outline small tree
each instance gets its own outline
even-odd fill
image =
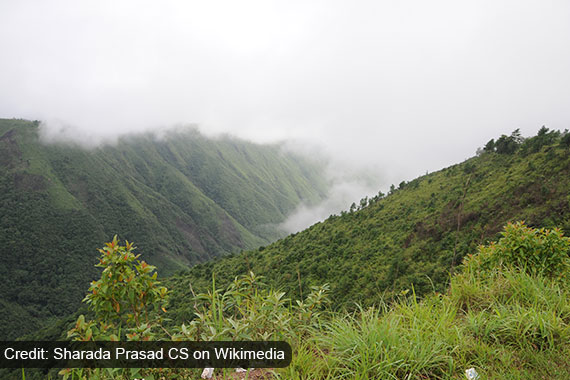
[[[133,244],[126,241],[125,245],[121,246],[116,235],[112,242],[106,243],[104,248],[98,250],[101,254],[99,262],[96,266],[104,268],[100,279],[92,282],[88,293],[83,301],[87,303],[94,319],[88,319],[83,315],[79,316],[74,327],[68,331],[68,338],[80,341],[97,341],[141,340],[145,341],[157,338],[157,329],[162,323],[162,314],[166,312],[165,308],[168,292],[166,288],[159,285],[154,266],[138,260],[139,256],[133,253]],[[63,379],[82,379],[94,378],[99,379],[138,378],[140,370],[136,368],[124,369],[120,368],[103,370],[95,369],[64,369],[59,372]]]
[[[367,196],[363,198],[362,198],[359,203],[359,209],[363,209],[368,206],[368,201],[369,201]]]
[[[95,321],[86,321],[85,316],[80,315],[74,328],[68,332],[68,336],[78,340],[106,340],[117,341],[125,338],[129,340],[149,340],[153,338],[154,330],[162,323],[162,314],[166,312],[167,289],[159,285],[154,266],[138,260],[139,256],[133,253],[134,248],[132,243],[126,242],[125,246],[120,246],[116,235],[111,243],[106,243],[104,248],[98,250],[101,254],[99,262],[96,266],[104,268],[100,279],[92,282],[88,293],[83,301],[89,305],[90,311],[94,313]]]
[[[350,213],[351,213],[355,212],[357,208],[356,203],[353,202],[350,207],[350,211],[349,209]]]
[[[514,154],[523,142],[524,138],[521,136],[520,129],[517,129],[512,132],[510,136],[503,135],[496,141],[495,146],[496,152],[500,154]]]
[[[521,147],[521,151],[523,154],[527,154],[539,152],[542,148],[542,147],[553,144],[558,140],[560,136],[560,131],[550,130],[546,126],[542,126],[538,132],[536,136],[530,138],[525,140]]]

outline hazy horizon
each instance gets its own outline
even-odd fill
[[[98,143],[130,132],[156,130],[182,124],[198,124],[201,131],[209,136],[226,133],[256,142],[293,141],[302,147],[315,147],[330,158],[331,174],[338,183],[332,193],[356,192],[377,190],[465,160],[487,141],[520,128],[524,136],[534,135],[541,126],[562,130],[570,127],[570,3],[563,1],[422,1],[394,2],[356,1],[271,2],[263,1],[120,1],[77,2],[69,0],[39,1],[0,2],[0,45],[5,57],[0,63],[0,117],[43,120],[53,136],[65,126],[63,135]],[[343,175],[352,172],[369,172],[371,187]]]

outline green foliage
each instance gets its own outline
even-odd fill
[[[513,267],[532,274],[539,274],[549,276],[563,277],[570,275],[570,239],[564,236],[559,229],[550,230],[542,228],[536,229],[528,227],[521,222],[507,224],[499,241],[486,246],[481,246],[477,255],[469,257],[465,263],[467,270],[473,272],[482,271],[486,272],[505,269]]]
[[[533,153],[487,154],[417,179],[358,210],[335,217],[256,251],[249,251],[195,267],[168,280],[169,287],[173,289],[169,304],[170,336],[179,339],[208,339],[237,336],[281,336],[293,342],[295,354],[290,368],[275,371],[277,376],[286,379],[318,379],[429,378],[440,379],[461,378],[465,368],[476,367],[482,378],[570,378],[570,369],[567,360],[570,354],[570,292],[567,273],[568,240],[562,236],[562,230],[570,230],[568,190],[570,186],[570,156],[567,149],[557,141]],[[288,300],[302,297],[313,285],[331,283],[331,309],[315,313],[323,303],[318,291],[299,304]],[[498,237],[505,222],[524,219],[532,226],[562,226],[561,230],[534,229],[521,224],[508,225],[501,240],[493,244],[485,244]],[[450,265],[483,244],[478,252],[467,260],[462,273],[449,276]],[[250,272],[265,274],[263,283]],[[193,295],[193,288],[202,293],[198,296]],[[179,374],[169,373],[169,379]]]
[[[533,379],[538,378],[561,379],[569,378],[570,374],[567,358],[570,351],[570,283],[564,278],[546,276],[542,273],[529,273],[513,267],[503,269],[499,266],[488,272],[468,270],[453,277],[447,294],[431,294],[420,301],[413,295],[390,304],[383,303],[376,307],[358,310],[352,314],[338,313],[322,322],[294,355],[291,367],[277,372],[278,378],[289,379],[463,379],[465,369],[475,367],[482,379]],[[517,228],[531,235],[542,234],[549,236],[554,232],[513,225],[505,228]],[[469,260],[474,260],[496,244],[485,246]]]
[[[551,145],[555,143],[560,137],[561,133],[558,131],[550,130],[543,125],[538,132],[536,136],[529,138],[524,140],[524,142],[521,147],[522,154],[534,153],[538,152],[545,146]]]
[[[360,209],[355,202],[348,212],[332,215],[326,220],[256,251],[247,251],[209,263],[198,265],[169,279],[169,287],[175,289],[172,303],[178,305],[189,295],[189,282],[199,291],[205,291],[209,285],[207,279],[214,275],[219,285],[226,286],[237,276],[253,271],[264,275],[269,284],[293,296],[300,296],[316,285],[329,282],[333,308],[354,309],[356,302],[366,307],[398,296],[401,291],[414,287],[417,295],[422,296],[434,290],[442,292],[447,288],[452,267],[457,266],[467,253],[476,251],[478,246],[499,238],[503,226],[509,222],[524,220],[531,226],[550,228],[559,225],[566,234],[570,233],[570,153],[555,142],[534,153],[519,152],[511,155],[486,153],[457,165],[414,179],[401,189],[394,189],[387,197],[379,197]],[[175,319],[180,321],[181,317],[175,309]]]
[[[92,282],[88,293],[82,302],[88,303],[93,319],[87,319],[83,314],[78,317],[74,327],[68,331],[67,337],[75,340],[86,341],[145,341],[158,339],[164,336],[162,325],[168,293],[167,289],[158,282],[156,268],[138,259],[140,255],[135,255],[133,244],[127,241],[124,246],[120,245],[116,235],[111,242],[105,244],[104,248],[98,250],[101,254],[97,266],[104,268],[100,279]],[[139,376],[140,369],[64,369],[60,372],[64,380],[71,379],[100,379],[133,378]]]
[[[562,134],[559,145],[566,148],[570,148],[570,133],[567,128]]]
[[[569,290],[567,282],[530,274],[512,269],[501,271],[496,271],[490,274],[467,272],[453,278],[450,290],[450,301],[460,309],[467,317],[467,328],[474,334],[490,343],[497,343],[525,348],[555,349],[566,342],[569,335],[568,326],[570,319],[570,305],[568,301]]]
[[[495,151],[500,154],[508,154],[506,155],[514,154],[523,142],[523,139],[518,128],[509,136],[503,135],[496,141],[494,145],[495,147]]]
[[[274,291],[262,282],[264,278],[253,273],[237,278],[226,290],[217,288],[213,279],[211,291],[193,297],[189,302],[194,308],[194,314],[189,321],[168,331],[162,325],[168,291],[158,283],[155,268],[138,259],[139,255],[134,254],[132,244],[128,242],[122,247],[116,237],[100,251],[101,255],[97,266],[104,268],[99,281],[93,281],[84,302],[88,303],[93,319],[87,319],[83,314],[78,317],[74,327],[68,333],[68,337],[78,340],[155,340],[160,339],[209,341],[218,340],[286,340],[298,344],[323,316],[322,311],[327,302],[326,296],[327,286],[316,287],[306,299],[293,302],[285,297],[283,292]],[[160,369],[65,369],[60,372],[64,379],[128,379],[141,376],[150,377],[154,373],[166,374]],[[188,375],[197,370],[166,370],[168,376],[174,378],[184,373]]]
[[[455,337],[448,342],[441,338],[443,330],[452,326],[454,315],[451,309],[444,312],[438,307],[408,303],[398,304],[398,309],[391,312],[386,308],[382,311],[373,308],[345,317],[337,317],[325,324],[319,344],[330,349],[327,376],[336,379],[368,378],[373,379],[404,378],[440,378],[450,370],[450,365],[453,361],[452,354],[459,339]]]
[[[194,318],[167,333],[173,339],[211,340],[218,339],[284,339],[293,345],[293,361],[289,367],[265,373],[273,379],[462,379],[465,368],[475,367],[482,379],[503,378],[533,379],[538,378],[564,379],[570,376],[567,358],[570,353],[570,283],[565,276],[550,276],[549,271],[520,270],[525,266],[506,265],[502,259],[492,261],[496,266],[483,271],[473,267],[473,263],[493,249],[495,255],[499,245],[516,253],[520,245],[512,244],[536,235],[541,239],[568,242],[555,231],[530,228],[519,223],[505,226],[505,232],[499,241],[480,248],[478,252],[466,260],[464,271],[452,277],[447,294],[432,293],[420,300],[414,292],[402,292],[396,301],[367,308],[358,307],[354,312],[332,312],[326,309],[326,287],[316,289],[305,301],[289,302],[283,293],[274,290],[252,273],[235,279],[226,289],[220,289],[213,280],[210,291],[190,298],[185,302],[194,309]],[[128,379],[141,376],[147,378],[196,378],[200,371],[179,369],[117,370],[80,370],[61,373],[75,379]],[[129,246],[122,247],[111,242],[102,253],[117,252],[121,255],[109,255],[102,278],[117,279],[125,271],[121,257],[128,261]],[[97,323],[104,323],[116,310],[102,307],[97,315]],[[548,243],[552,250],[566,250],[568,246]],[[85,300],[93,300],[94,286]],[[544,241],[532,246],[542,251]],[[114,287],[116,294],[123,294],[121,286]],[[132,318],[125,323],[135,324],[136,319]],[[127,286],[133,286],[137,281],[129,281]],[[162,302],[158,298],[147,302]],[[137,266],[126,265],[136,271]],[[77,324],[85,323],[79,318]]]
[[[89,306],[90,311],[94,313],[95,321],[85,321],[84,315],[79,316],[74,328],[68,332],[68,336],[77,340],[104,340],[119,341],[124,337],[128,340],[149,340],[153,337],[153,333],[162,323],[161,313],[166,313],[167,288],[158,285],[156,268],[143,261],[138,260],[139,255],[133,253],[134,246],[127,241],[125,246],[120,246],[116,235],[111,243],[107,243],[104,248],[99,250],[101,254],[98,266],[104,268],[100,279],[92,282],[87,295],[84,300]]]
[[[118,231],[120,238],[135,241],[148,262],[160,266],[163,274],[169,274],[193,264],[246,249],[251,249],[283,236],[276,226],[302,201],[312,203],[323,198],[327,187],[320,169],[320,164],[283,151],[279,145],[259,145],[226,137],[214,140],[206,138],[191,128],[171,132],[159,139],[150,135],[133,135],[122,138],[115,144],[87,149],[72,144],[40,142],[41,125],[29,121],[0,119],[0,255],[4,265],[0,266],[0,274],[4,280],[0,284],[0,337],[7,339],[35,330],[48,321],[63,317],[75,311],[89,282],[99,276],[91,264],[95,261],[100,242],[108,240]]]
[[[326,296],[327,286],[316,287],[304,301],[298,300],[293,304],[290,299],[284,298],[285,293],[273,290],[262,282],[263,278],[251,272],[236,279],[226,290],[216,288],[214,280],[210,291],[195,296],[193,305],[195,318],[181,325],[178,334],[172,336],[174,340],[194,340],[201,341],[224,340],[288,340],[297,339],[311,327],[315,321],[321,317],[321,310],[327,301]]]

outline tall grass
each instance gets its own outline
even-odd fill
[[[511,264],[527,260],[523,249],[534,249],[526,241],[526,234],[531,234],[533,246],[544,244],[560,247],[563,252],[555,252],[556,260],[541,260],[546,265],[552,261],[557,268],[570,268],[570,240],[541,229],[539,234],[519,223],[508,228],[503,239],[496,244],[480,248],[483,257],[471,256],[463,267],[463,272],[452,276],[447,294],[434,293],[422,299],[418,298],[413,290],[396,301],[352,312],[323,312],[327,287],[317,288],[303,300],[287,300],[282,293],[269,288],[254,273],[238,278],[225,290],[217,289],[214,281],[210,292],[193,297],[195,318],[173,335],[177,339],[207,340],[230,339],[284,339],[291,343],[294,353],[291,366],[273,371],[276,378],[298,380],[356,379],[361,380],[384,379],[465,379],[464,371],[474,366],[482,379],[570,379],[570,281],[568,273],[550,270],[546,267],[539,270]],[[167,378],[193,378],[195,371],[169,370]],[[517,254],[509,263],[512,255],[505,249],[516,246]],[[219,378],[231,378],[227,371],[219,370]],[[541,255],[548,253],[549,249],[541,249]],[[101,379],[109,377],[89,377]]]
[[[350,314],[337,314],[324,323],[320,329],[313,330],[310,339],[298,347],[291,368],[279,372],[282,379],[463,379],[465,369],[475,367],[483,378],[570,379],[570,303],[570,293],[567,286],[554,280],[508,269],[505,273],[496,272],[493,277],[484,279],[468,275],[455,276],[447,295],[434,294],[420,301],[413,295],[394,304],[363,310]]]

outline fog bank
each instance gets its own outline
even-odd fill
[[[398,183],[466,159],[488,140],[518,128],[526,136],[535,134],[542,124],[552,129],[570,128],[570,2],[564,0],[390,1],[351,1],[329,0],[275,2],[256,0],[232,1],[140,0],[82,2],[70,0],[24,0],[0,2],[0,89],[0,117],[46,120],[46,136],[53,140],[74,140],[93,145],[112,142],[125,133],[160,130],[175,125],[197,124],[207,136],[228,133],[257,142],[302,141],[321,146],[334,160],[365,171],[370,167],[382,167],[379,183]],[[350,180],[338,182],[334,194],[349,194]]]

